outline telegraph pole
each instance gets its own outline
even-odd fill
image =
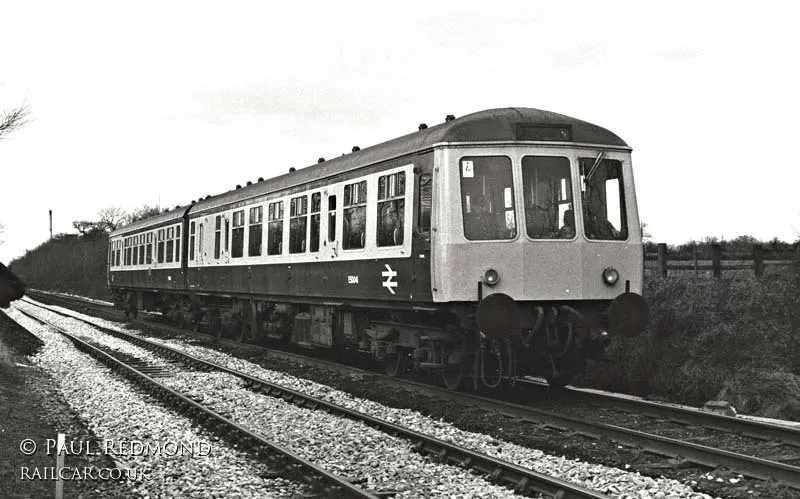
[[[49,210],[49,218],[50,236],[51,241],[53,236],[52,231],[52,210]]]

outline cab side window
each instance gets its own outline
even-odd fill
[[[419,179],[419,212],[418,229],[421,234],[430,234],[431,226],[432,194],[432,179],[430,174],[422,174]]]

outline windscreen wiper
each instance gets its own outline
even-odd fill
[[[605,151],[601,151],[595,159],[593,165],[590,170],[588,174],[586,175],[585,182],[589,182],[589,181],[595,173],[600,164],[605,156]]]

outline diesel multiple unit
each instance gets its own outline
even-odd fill
[[[134,316],[139,309],[158,310],[180,323],[208,326],[218,333],[256,342],[270,338],[316,347],[360,350],[383,362],[389,375],[415,369],[440,374],[448,387],[455,388],[466,378],[475,386],[493,386],[526,374],[543,374],[552,384],[563,384],[583,369],[588,359],[601,357],[611,334],[637,335],[647,324],[647,308],[641,298],[643,255],[629,146],[604,128],[558,114],[523,107],[481,111],[428,128],[421,124],[417,132],[302,169],[199,200],[116,230],[110,237],[108,281],[119,305]]]

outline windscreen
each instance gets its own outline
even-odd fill
[[[584,220],[584,229],[587,238],[598,240],[626,240],[628,236],[628,226],[627,222],[622,165],[619,160],[603,159],[602,153],[594,158],[580,157],[581,192]]]
[[[462,158],[460,162],[461,195],[465,237],[470,240],[486,240],[509,239],[516,237],[516,220],[514,202],[513,179],[510,157],[502,156],[475,156]]]
[[[524,195],[526,224],[526,232],[531,239],[571,239],[575,237],[575,219],[574,215],[570,163],[566,157],[538,156],[525,156],[522,160],[522,171]]]

